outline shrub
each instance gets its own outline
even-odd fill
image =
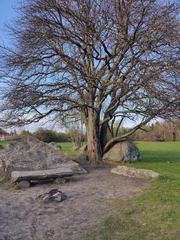
[[[65,133],[59,133],[55,131],[45,129],[41,128],[37,130],[33,135],[34,136],[38,139],[45,142],[66,142],[70,141],[70,137]]]

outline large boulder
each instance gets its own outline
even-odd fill
[[[8,148],[0,155],[0,173],[1,175],[9,177],[12,171],[24,171],[43,170],[63,167],[67,167],[72,169],[76,173],[80,173],[85,171],[79,166],[79,164],[75,162],[70,158],[64,155],[60,152],[58,148],[51,145],[43,142],[32,137],[26,137],[28,138],[18,140],[13,142],[9,144]]]
[[[104,154],[103,159],[105,161],[121,162],[132,161],[137,161],[139,159],[140,155],[139,151],[135,144],[130,141],[123,141],[125,142],[120,142],[114,145],[109,151]]]
[[[150,178],[154,178],[159,177],[159,173],[156,172],[151,170],[143,169],[136,169],[131,167],[125,166],[117,166],[116,168],[112,168],[111,171],[111,173],[120,175],[130,177],[141,178],[145,178],[149,179]]]

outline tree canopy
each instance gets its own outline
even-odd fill
[[[123,140],[154,118],[158,116],[163,118],[178,115],[178,81],[179,77],[178,66],[178,36],[179,24],[177,16],[179,6],[176,2],[164,3],[154,0],[28,0],[21,8],[19,17],[13,26],[9,27],[15,41],[13,49],[4,48],[1,59],[3,68],[2,79],[7,83],[3,101],[1,122],[8,125],[25,124],[37,121],[52,114],[55,119],[69,119],[78,113],[86,127],[89,159],[96,161],[114,144],[118,141]],[[127,119],[135,121],[136,125],[126,135],[118,136],[113,131],[113,124],[118,121],[120,126]],[[110,129],[113,138],[107,141],[107,133]]]

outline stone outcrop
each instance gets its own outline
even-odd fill
[[[56,146],[51,145],[38,140],[32,137],[28,137],[25,139],[21,139],[17,141],[12,142],[8,147],[0,156],[0,174],[6,176],[10,176],[12,171],[27,171],[40,170],[53,169],[63,167],[67,167],[73,169],[73,172],[78,173],[85,172],[79,165],[79,164],[73,161],[68,157],[63,155]]]
[[[58,150],[62,150],[61,146],[57,143],[55,142],[50,142],[49,145],[54,147],[58,149]]]
[[[136,169],[131,167],[123,166],[116,166],[118,167],[114,168],[111,169],[111,173],[120,175],[129,177],[140,178],[147,178],[147,179],[159,177],[159,173],[156,172],[151,170],[143,169]]]
[[[130,141],[123,141],[125,142],[120,142],[114,145],[109,151],[104,154],[103,159],[103,160],[107,161],[120,162],[133,161],[137,161],[139,159],[140,155],[139,151],[135,144]]]

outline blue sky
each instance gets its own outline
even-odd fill
[[[8,34],[8,30],[7,32],[6,25],[7,23],[11,23],[17,16],[18,14],[16,10],[17,6],[23,1],[21,0],[0,0],[0,45],[3,41],[5,45],[9,45],[13,43],[12,42],[9,35]],[[59,127],[58,124],[55,125],[51,123],[50,122],[49,124],[47,119],[43,121],[40,122],[42,123],[36,123],[20,128],[15,128],[19,131],[26,129],[26,130],[35,131],[38,127],[42,127],[59,130],[63,130],[65,129]],[[8,129],[10,131],[14,129]]]
[[[1,43],[3,40],[6,44],[8,42],[9,44],[10,40],[5,26],[6,23],[13,21],[14,18],[16,18],[17,14],[15,9],[20,1],[18,0],[0,0],[0,39]]]
[[[12,42],[6,28],[6,24],[9,23],[11,23],[17,16],[16,8],[22,0],[0,0],[0,43],[4,42],[5,45],[9,45],[13,43]],[[45,120],[38,124],[39,123],[29,125],[22,128],[16,129],[20,131],[24,129],[30,130],[31,131],[35,131],[38,127],[42,127],[59,129],[59,126],[55,126],[52,124],[48,124],[47,119]],[[13,129],[7,129],[10,131]],[[62,128],[61,130],[63,130]]]
[[[5,24],[12,21],[16,18],[17,14],[16,10],[15,10],[18,5],[22,2],[24,1],[22,0],[0,0],[0,42],[4,41],[7,45],[7,43],[11,43],[10,39],[6,30]],[[180,2],[180,0],[175,0],[177,3]],[[164,0],[159,0],[160,2],[164,2]]]

